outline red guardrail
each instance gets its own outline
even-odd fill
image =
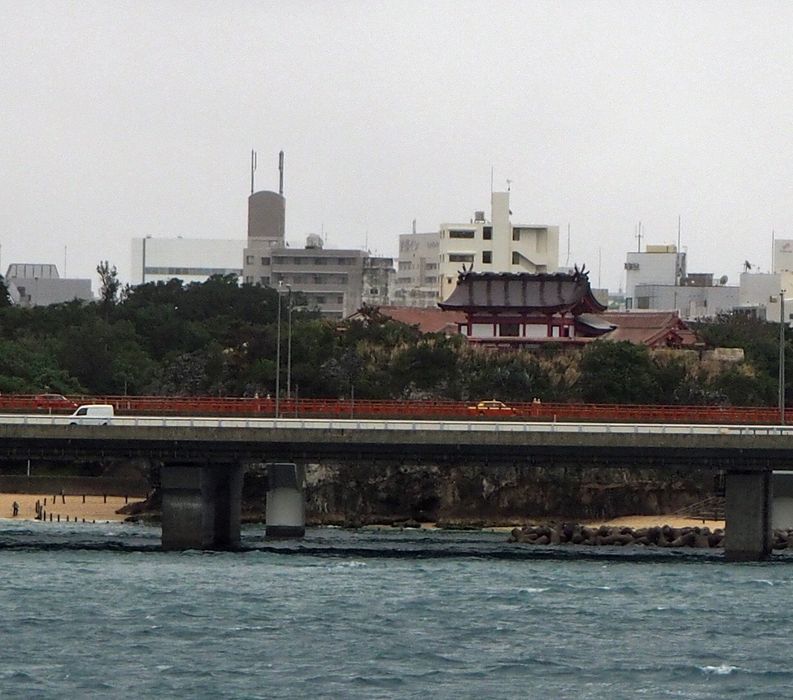
[[[292,398],[279,401],[280,417],[333,418],[456,419],[565,421],[665,423],[775,424],[779,422],[779,409],[767,407],[680,406],[543,403],[534,402],[511,403],[504,409],[478,411],[475,404],[457,401],[370,400]],[[118,414],[207,415],[250,416],[271,417],[275,415],[275,400],[271,398],[127,396],[110,396],[0,395],[0,412],[71,413],[77,405],[88,403],[108,403],[114,406]]]

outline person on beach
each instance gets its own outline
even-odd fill
[[[19,506],[18,502],[14,501],[12,505],[12,509],[13,517],[17,517],[19,512]]]

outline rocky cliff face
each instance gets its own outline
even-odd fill
[[[577,520],[617,517],[621,515],[669,513],[712,495],[713,473],[703,471],[681,474],[611,468],[519,467],[424,465],[385,463],[352,465],[328,462],[306,465],[306,511],[309,524],[348,524],[388,523],[408,520],[463,525],[524,523],[528,520],[559,518]],[[248,512],[263,510],[266,481],[261,467],[253,467],[246,474],[244,501]]]

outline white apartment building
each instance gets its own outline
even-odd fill
[[[513,224],[510,219],[509,192],[492,192],[491,197],[491,218],[487,221],[484,211],[477,211],[468,223],[443,223],[437,233],[414,233],[401,235],[394,303],[405,306],[432,307],[449,296],[456,286],[459,272],[464,268],[478,272],[515,273],[555,273],[558,269],[559,232],[556,226]]]
[[[439,299],[439,254],[440,232],[415,233],[415,226],[412,234],[403,234],[399,236],[399,255],[392,303],[400,306],[417,307],[435,307]]]
[[[644,252],[628,252],[625,265],[626,279],[625,305],[627,309],[636,308],[641,308],[636,294],[636,287],[640,285],[655,285],[678,286],[686,276],[686,253],[677,251],[676,245],[647,245]],[[646,305],[642,308],[652,308]]]
[[[244,240],[181,238],[160,238],[147,237],[132,239],[131,284],[136,285],[150,282],[165,281],[175,278],[181,279],[185,283],[206,281],[210,276],[218,274],[234,274],[241,279]]]

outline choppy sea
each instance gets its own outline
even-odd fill
[[[265,543],[261,527],[245,528],[242,553],[160,552],[158,528],[136,524],[78,525],[0,521],[0,698],[455,698],[610,698],[793,698],[793,557],[760,564],[728,564],[712,553],[649,552],[645,550],[557,548],[507,544],[505,533],[313,529],[301,543]]]

